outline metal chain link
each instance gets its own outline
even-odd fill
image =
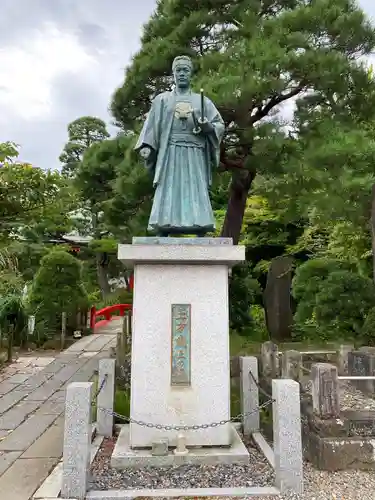
[[[94,394],[92,399],[92,403],[90,403],[94,406],[96,403],[97,398],[100,393],[104,387],[105,383],[106,383],[108,378],[108,374],[105,374],[102,381],[100,385]]]
[[[264,403],[254,410],[238,414],[237,416],[230,419],[213,422],[209,424],[194,425],[190,426],[186,425],[169,425],[155,424],[142,421],[127,417],[118,413],[105,408],[98,408],[99,410],[107,413],[124,421],[128,423],[132,423],[143,427],[152,428],[169,431],[173,430],[177,431],[186,430],[184,431],[193,430],[199,430],[203,429],[212,428],[224,425],[228,423],[233,422],[240,420],[244,417],[248,416],[257,412],[261,409],[271,404],[276,400],[271,399]]]
[[[264,390],[250,369],[249,371],[249,375],[250,379],[254,382],[258,389],[260,393],[261,393],[268,398],[272,399],[272,396]]]

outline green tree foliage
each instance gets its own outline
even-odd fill
[[[44,210],[53,205],[60,194],[61,185],[59,173],[34,167],[29,164],[13,161],[18,157],[18,152],[14,149],[9,152],[9,148],[14,146],[0,145],[0,151],[3,150],[3,161],[0,167],[0,232],[4,238],[11,233],[17,232],[19,228],[31,221]],[[13,158],[5,156],[11,154]]]
[[[109,201],[104,204],[104,211],[106,223],[110,225],[114,234],[115,234],[123,240],[131,240],[132,236],[145,234],[151,207],[153,190],[151,177],[140,160],[138,155],[134,152],[134,148],[136,139],[134,135],[124,135],[117,139],[121,145],[121,157],[118,158],[118,163],[116,171],[116,180],[113,186],[113,196]]]
[[[136,130],[143,119],[155,94],[171,88],[170,68],[173,58],[181,53],[192,55],[198,70],[195,82],[197,88],[202,87],[218,106],[227,125],[227,132],[222,149],[221,168],[232,172],[227,209],[222,229],[222,236],[232,236],[238,243],[248,194],[256,174],[277,170],[295,144],[289,143],[276,113],[280,105],[298,97],[316,105],[329,99],[343,104],[339,107],[366,106],[360,96],[369,84],[365,72],[358,60],[362,55],[370,53],[375,43],[375,32],[353,0],[318,0],[312,3],[301,0],[276,0],[272,2],[259,2],[219,0],[160,0],[154,14],[144,28],[141,49],[126,72],[124,84],[114,93],[111,109],[118,124],[125,130]]]
[[[94,144],[87,149],[82,160],[77,167],[74,182],[84,205],[88,209],[91,219],[91,235],[94,239],[90,246],[96,261],[97,279],[103,297],[110,293],[110,287],[108,281],[110,268],[115,267],[119,272],[119,264],[117,260],[117,243],[116,238],[123,238],[124,234],[121,228],[126,227],[127,223],[131,218],[118,207],[124,208],[123,200],[128,194],[126,189],[122,195],[116,186],[120,184],[123,177],[121,171],[124,160],[124,155],[128,141],[127,137],[120,136],[111,140],[106,140]],[[130,195],[137,196],[137,183],[131,187]],[[130,180],[134,179],[134,175],[130,175]]]
[[[69,254],[65,251],[60,249],[54,249],[41,260],[40,267],[34,278],[28,299],[28,304],[29,314],[35,315],[37,324],[41,322],[45,325],[46,333],[51,334],[59,332],[61,325],[61,313],[73,314],[77,309],[86,307],[88,303],[87,295],[82,283],[82,275],[81,264],[79,260]]]
[[[24,286],[24,281],[19,269],[19,264],[18,259],[15,253],[10,249],[6,247],[0,248],[0,297],[4,297],[8,294],[12,294],[16,295],[21,293]]]
[[[104,121],[99,118],[90,116],[84,116],[75,120],[68,125],[68,141],[63,150],[59,158],[60,162],[63,164],[62,173],[66,176],[71,177],[75,175],[75,171],[82,160],[85,151],[93,144],[100,142],[109,137]]]

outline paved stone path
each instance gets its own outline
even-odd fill
[[[0,497],[5,500],[29,500],[60,459],[62,455],[65,391],[68,383],[89,381],[98,367],[98,359],[107,357],[111,347],[115,346],[116,338],[115,334],[105,333],[82,338],[56,357],[37,357],[29,356],[21,357],[14,363],[4,369],[0,375]]]

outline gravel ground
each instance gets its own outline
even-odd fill
[[[90,489],[100,490],[111,489],[133,489],[207,487],[269,486],[274,484],[274,473],[272,469],[258,450],[250,446],[250,466],[185,466],[169,468],[152,468],[137,470],[118,471],[110,468],[110,458],[114,445],[114,440],[105,439],[92,467],[92,477]],[[335,473],[315,470],[310,464],[304,463],[304,473],[305,491],[303,495],[291,495],[260,497],[250,497],[266,500],[368,500],[375,500],[375,473],[359,471],[344,471]]]
[[[248,442],[248,448],[250,452],[250,464],[246,466],[223,465],[211,466],[184,466],[168,468],[147,468],[135,470],[118,471],[110,468],[110,459],[116,439],[105,439],[99,452],[92,466],[92,477],[90,489],[102,490],[109,489],[140,489],[219,487],[270,486],[274,484],[274,473],[262,454]],[[267,500],[375,500],[375,472],[355,471],[341,471],[335,473],[315,470],[309,463],[304,463],[304,494],[262,497],[250,497]],[[340,401],[342,410],[375,410],[375,399],[368,397],[354,387],[348,382],[340,382]]]
[[[340,381],[340,406],[341,410],[366,410],[375,411],[375,399],[365,394],[358,390],[348,381]]]

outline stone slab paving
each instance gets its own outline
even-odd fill
[[[70,382],[88,382],[98,368],[98,359],[108,356],[109,350],[115,343],[115,334],[96,334],[81,339],[69,348],[55,357],[47,357],[23,356],[0,372],[0,497],[5,499],[20,500],[29,500],[61,458],[63,442],[65,391]]]

